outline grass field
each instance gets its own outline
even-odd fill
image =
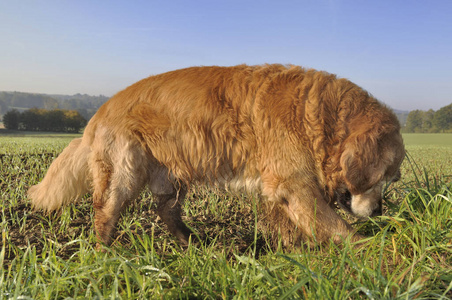
[[[207,245],[191,246],[182,250],[155,215],[152,195],[145,190],[138,200],[122,217],[113,245],[102,252],[96,251],[89,194],[76,205],[72,205],[58,213],[46,216],[39,212],[33,212],[26,197],[27,187],[40,181],[54,158],[75,135],[34,135],[0,135],[0,204],[2,213],[0,246],[0,299],[179,299],[294,299],[452,299],[452,135],[404,134],[408,157],[402,166],[403,180],[385,191],[385,216],[354,224],[360,232],[368,236],[365,246],[358,247],[347,241],[340,247],[333,244],[319,247],[305,245],[297,250],[273,249],[268,247],[266,239],[257,228],[258,218],[255,199],[251,196],[233,197],[227,194],[195,187],[190,191],[184,207],[186,223],[196,232],[213,240]]]
[[[452,147],[452,135],[448,133],[422,134],[423,133],[418,134],[414,133],[407,133],[403,135],[404,141],[406,145],[410,147],[413,146],[422,146],[443,147]]]

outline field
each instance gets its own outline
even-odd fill
[[[196,232],[210,239],[208,243],[181,249],[156,216],[151,194],[145,191],[131,208],[122,215],[113,246],[98,252],[95,248],[95,238],[92,226],[92,210],[89,196],[57,213],[46,215],[32,210],[26,197],[28,187],[40,181],[54,158],[76,136],[72,135],[31,135],[17,136],[11,134],[0,136],[0,204],[2,213],[0,247],[0,299],[100,299],[104,298],[119,299],[294,299],[452,299],[452,135],[408,134],[404,136],[408,155],[402,167],[403,180],[385,190],[385,216],[361,222],[350,219],[361,233],[368,236],[364,246],[353,245],[347,240],[341,247],[333,244],[323,246],[305,245],[296,250],[269,247],[266,238],[258,229],[258,201],[252,196],[236,196],[192,186],[184,206],[186,223]]]

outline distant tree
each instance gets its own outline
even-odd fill
[[[435,113],[433,121],[434,125],[441,131],[444,132],[449,129],[452,129],[452,104],[449,105],[444,107],[443,107],[437,111]]]
[[[4,103],[5,105],[9,106],[11,102],[11,93],[5,92],[0,92],[0,102]]]
[[[64,132],[66,127],[66,121],[65,112],[62,110],[54,110],[50,111],[47,111],[46,115],[46,120],[49,128],[46,130],[51,131]]]
[[[5,127],[6,128],[10,130],[18,130],[19,128],[19,124],[21,116],[21,113],[17,110],[13,109],[15,110],[8,111],[3,117],[3,123]]]
[[[0,115],[1,115],[5,114],[8,110],[8,106],[5,101],[4,102],[1,98],[0,101]]]
[[[22,108],[41,107],[42,101],[34,94],[29,94],[17,92],[16,91],[13,95],[11,104],[13,107]]]
[[[409,112],[401,111],[394,110],[394,112],[396,115],[398,119],[400,124],[401,124],[401,126],[405,127],[406,125],[407,115],[408,117]]]
[[[34,131],[39,130],[42,123],[42,118],[40,113],[38,109],[34,108],[25,111],[21,113],[20,124],[19,129],[21,129],[29,131]]]
[[[7,118],[3,121],[6,121],[5,127],[11,129],[15,129],[33,131],[44,131],[67,132],[78,132],[86,125],[87,121],[78,111],[72,110],[52,110],[50,111],[43,109],[32,108],[21,113],[15,110],[4,116]]]
[[[43,108],[47,110],[52,110],[57,109],[59,105],[57,100],[53,98],[49,97],[46,97],[44,101],[44,106]]]
[[[91,118],[100,106],[108,100],[108,97],[101,95],[97,96],[93,96],[78,94],[72,95],[57,95],[37,94],[17,92],[0,92],[0,116],[12,109],[16,109],[21,112],[34,107],[41,109],[52,110],[58,109],[73,110],[77,110],[87,121]]]
[[[423,116],[423,112],[420,110],[414,110],[409,113],[407,118],[406,125],[406,131],[409,132],[419,132],[422,130]]]
[[[423,113],[422,124],[422,126],[423,132],[427,133],[432,132],[436,131],[435,130],[433,122],[434,117],[435,113],[436,112],[431,109]]]
[[[87,120],[91,119],[91,118],[94,113],[91,113],[88,109],[82,108],[77,110],[84,119]]]
[[[78,111],[74,110],[64,111],[65,119],[65,127],[66,131],[73,132],[79,132],[81,128],[82,128],[86,125],[87,121],[86,120]]]

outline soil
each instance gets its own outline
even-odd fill
[[[71,212],[72,216],[69,226],[63,226],[61,212],[48,214],[38,211],[34,211],[29,203],[22,201],[19,205],[13,206],[15,217],[5,221],[8,232],[8,240],[0,239],[0,249],[4,242],[9,243],[11,247],[5,247],[9,250],[5,255],[5,261],[12,261],[20,251],[10,251],[14,249],[25,249],[29,244],[39,256],[48,243],[58,245],[57,255],[64,259],[68,258],[78,250],[80,246],[76,243],[68,243],[81,237],[86,238],[93,229],[93,213],[90,205],[75,205],[76,213]],[[215,244],[218,247],[234,245],[234,249],[230,249],[232,256],[232,251],[242,253],[246,252],[253,243],[255,234],[254,229],[254,215],[250,210],[246,214],[232,210],[223,219],[229,219],[233,222],[219,221],[207,214],[201,214],[185,218],[185,222],[197,233],[204,242],[216,238]],[[151,199],[139,199],[141,208],[147,207],[151,208],[139,211],[133,206],[123,213],[123,218],[139,219],[139,226],[133,225],[125,231],[118,225],[114,237],[114,241],[110,247],[122,247],[131,248],[131,234],[135,237],[153,233],[156,251],[166,251],[162,248],[163,244],[171,244],[175,247],[179,247],[176,240],[166,229],[166,225],[160,220],[155,212]],[[259,235],[256,244],[257,252],[262,253],[268,250],[263,237]],[[12,220],[26,220],[18,224],[14,224]],[[94,247],[95,241],[90,241]]]

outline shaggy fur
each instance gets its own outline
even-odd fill
[[[276,238],[279,233],[285,245],[315,237],[316,241],[322,242],[331,238],[338,242],[353,233],[353,229],[335,212],[332,203],[336,202],[359,216],[367,217],[381,212],[381,187],[384,181],[397,177],[399,167],[404,156],[404,147],[395,115],[366,92],[346,79],[338,79],[335,75],[294,66],[271,65],[255,66],[240,65],[233,67],[194,67],[156,75],[140,81],[120,92],[103,105],[90,121],[81,139],[74,140],[53,163],[43,181],[28,191],[35,207],[47,210],[54,210],[88,192],[92,192],[95,212],[95,227],[99,240],[108,245],[121,211],[134,199],[144,187],[148,186],[157,200],[158,213],[169,229],[183,244],[187,243],[191,232],[182,221],[180,203],[184,198],[188,184],[205,184],[235,190],[244,188],[261,195],[264,210],[263,221]]]

